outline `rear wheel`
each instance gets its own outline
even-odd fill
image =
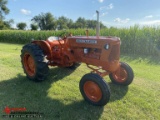
[[[133,82],[134,74],[132,69],[128,64],[121,62],[120,63],[120,68],[116,71],[115,72],[110,74],[109,76],[112,82],[116,84],[123,85],[127,85],[131,84],[132,80]]]
[[[110,96],[110,89],[108,85],[103,79],[102,77],[97,74],[93,73],[89,73],[89,74],[84,75],[81,80],[79,85],[80,91],[85,100],[90,103],[94,105],[103,106],[109,102]]]
[[[29,79],[37,81],[43,81],[46,77],[48,73],[48,69],[49,70],[47,62],[45,60],[45,54],[44,56],[43,52],[39,46],[35,44],[28,44],[24,46],[21,51],[21,61],[24,71]]]

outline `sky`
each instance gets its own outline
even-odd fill
[[[78,17],[83,17],[86,19],[96,20],[96,11],[97,9],[100,13],[100,21],[105,25],[108,27],[114,26],[115,27],[128,27],[136,25],[134,24],[143,25],[148,25],[155,26],[160,25],[160,0],[8,0],[8,2],[7,6],[10,10],[10,13],[6,16],[6,20],[13,19],[15,23],[14,23],[13,27],[15,27],[17,23],[22,22],[23,22],[27,23],[28,27],[28,29],[31,23],[31,19],[35,16],[41,14],[39,13],[44,13],[51,12],[53,16],[57,18],[61,16],[64,16],[73,20],[74,21],[76,21]]]

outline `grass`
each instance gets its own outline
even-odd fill
[[[126,119],[126,120],[133,119],[137,120],[144,119],[148,120],[153,119],[157,120],[160,119],[160,78],[160,73],[159,75],[160,67],[159,57],[153,57],[131,56],[123,55],[120,60],[126,62],[134,69],[135,77],[133,83],[127,87],[115,85],[111,83],[108,77],[104,77],[110,86],[111,90],[111,96],[110,101],[106,106],[102,107],[93,106],[84,101],[79,91],[79,82],[82,76],[91,71],[83,64],[73,71],[73,70],[55,67],[50,68],[50,71],[48,77],[45,81],[38,83],[28,80],[23,72],[20,61],[20,57],[19,57],[22,45],[0,43],[0,105],[1,115],[5,113],[3,111],[6,106],[9,106],[10,108],[21,107],[25,107],[29,111],[38,111],[44,114],[42,120],[81,120],[91,120]],[[0,116],[0,120],[5,119]]]

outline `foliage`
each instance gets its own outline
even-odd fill
[[[136,26],[128,28],[114,28],[114,27],[102,29],[101,30],[100,32],[102,36],[116,36],[121,38],[121,53],[124,54],[129,54],[146,55],[150,55],[155,56],[160,55],[160,27],[140,27],[136,25]],[[68,34],[71,33],[75,36],[76,35],[85,35],[85,29],[68,29],[70,30],[48,31],[18,31],[20,30],[14,31],[10,30],[2,31],[0,33],[0,42],[15,43],[25,44],[30,42],[32,39],[37,40],[45,40],[50,36],[64,36],[64,34]],[[89,29],[89,35],[91,36],[95,36],[96,34],[95,30],[93,29]]]
[[[15,23],[14,22],[14,21],[15,20],[11,19],[7,21],[4,21],[0,20],[0,30],[4,30],[11,29],[11,24]]]
[[[58,18],[57,22],[58,30],[69,29],[87,29],[85,28],[90,29],[95,29],[96,27],[97,21],[95,20],[87,20],[84,18],[80,17],[74,22],[70,19],[67,18],[63,16],[62,16]],[[106,26],[101,23],[100,24],[101,28],[106,28]]]
[[[86,18],[83,18],[79,17],[76,22],[75,24],[75,28],[83,28],[83,29],[87,27],[87,23],[85,19]]]
[[[11,29],[11,25],[15,22],[13,21],[15,20],[11,19],[7,21],[3,21],[5,26],[9,29]]]
[[[38,25],[41,30],[51,30],[55,29],[56,25],[55,24],[53,15],[49,12],[47,13],[42,13],[34,17],[33,17],[32,21]]]
[[[7,28],[2,20],[0,20],[0,30],[4,30],[7,29]]]
[[[8,0],[0,0],[0,20],[3,20],[4,19],[4,15],[7,15],[9,12],[9,10],[6,5],[8,2]]]
[[[42,13],[38,15],[33,17],[32,19],[33,23],[38,25],[41,31],[42,30],[57,30],[72,29],[80,29],[78,28],[84,29],[86,28],[91,29],[95,29],[96,27],[96,25],[97,21],[95,20],[86,20],[85,18],[79,17],[74,23],[73,20],[68,18],[64,16],[59,17],[58,19],[54,18],[54,17],[51,13],[47,12],[49,13]],[[101,23],[100,24],[101,28],[106,28],[106,26]]]
[[[31,29],[32,30],[38,30],[38,26],[36,24],[32,24],[30,25]]]
[[[25,29],[27,25],[26,23],[22,22],[17,24],[17,28],[20,30],[25,30]]]
[[[6,21],[4,16],[8,14],[9,12],[9,10],[6,5],[7,5],[8,1],[9,0],[0,0],[0,30],[12,29],[11,28],[11,24],[15,22],[14,21],[13,19],[9,20]]]
[[[61,16],[61,18],[60,16],[56,22],[57,26],[57,29],[60,30],[72,28],[73,21],[72,20],[67,18],[63,16]]]
[[[135,77],[132,84],[128,86],[115,85],[111,83],[108,77],[104,77],[110,87],[111,91],[111,97],[109,103],[103,107],[95,106],[88,104],[82,97],[79,90],[79,81],[83,75],[90,72],[90,68],[87,68],[85,64],[81,64],[76,70],[72,70],[64,68],[54,67],[50,67],[50,71],[46,80],[40,83],[38,83],[28,80],[24,74],[20,60],[20,52],[22,48],[22,45],[10,44],[4,44],[0,43],[0,95],[0,113],[1,119],[8,120],[10,119],[1,117],[5,114],[3,111],[6,106],[10,108],[18,108],[25,107],[28,113],[30,111],[42,113],[42,118],[38,118],[37,120],[122,120],[160,120],[160,78],[160,73],[159,75],[160,67],[160,60],[155,57],[144,57],[129,55],[131,56],[122,56],[120,60],[126,62],[134,69]],[[18,120],[18,118],[13,118],[14,120]],[[29,119],[21,118],[27,120]]]

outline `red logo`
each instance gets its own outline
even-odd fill
[[[12,112],[22,112],[26,111],[26,108],[9,108],[7,105],[3,111],[7,114],[10,114]]]

